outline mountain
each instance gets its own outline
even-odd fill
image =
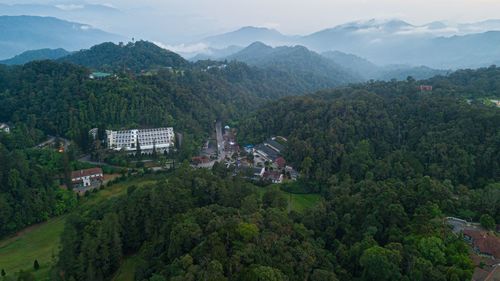
[[[448,73],[448,71],[429,68],[430,67],[422,66],[417,67],[406,65],[395,65],[379,66],[365,59],[358,56],[337,51],[323,52],[321,55],[332,60],[338,64],[354,73],[358,74],[366,80],[389,80],[393,79],[400,80],[405,80],[409,76],[410,76],[416,79],[426,79],[438,75],[444,75]]]
[[[221,49],[213,48],[208,48],[208,49],[189,58],[190,61],[194,61],[195,62],[201,60],[216,60],[227,57],[240,51],[244,48],[242,47],[233,45],[226,48]]]
[[[334,61],[336,63],[353,72],[357,73],[365,79],[367,80],[371,79],[375,79],[379,75],[380,71],[380,67],[369,61],[365,59],[352,54],[349,54],[338,51],[330,51],[320,54],[323,56]]]
[[[150,42],[144,41],[138,41],[134,43],[122,44],[116,44],[109,42],[97,45],[87,50],[83,50],[72,54],[59,60],[88,67],[95,70],[106,71],[126,70],[138,73],[144,70],[169,67],[176,68],[187,66],[189,63],[179,55],[175,53],[162,48]]]
[[[342,25],[331,29],[326,29],[301,38],[300,42],[311,49],[324,51],[333,50],[352,53],[364,57],[373,62],[380,65],[400,64],[417,65],[423,65],[434,68],[455,68],[488,66],[500,57],[498,46],[499,38],[498,31],[493,31],[469,34],[472,30],[481,31],[486,27],[494,28],[495,22],[464,25],[450,25],[443,22],[434,22],[420,26],[416,26],[400,21],[376,22],[372,21]]]
[[[55,60],[66,56],[71,53],[61,48],[57,49],[44,49],[27,51],[15,56],[15,57],[6,60],[0,61],[0,64],[13,65],[21,65],[32,61],[39,60]]]
[[[0,46],[0,59],[6,59],[14,56],[29,50],[48,48],[63,48],[71,51],[89,47],[96,44],[107,41],[118,41],[122,39],[120,36],[108,33],[85,24],[66,21],[51,17],[25,16],[0,16]]]
[[[330,87],[355,82],[361,81],[362,77],[358,76],[357,74],[353,73],[330,60],[325,58],[318,54],[309,50],[302,46],[297,46],[289,47],[285,46],[273,48],[261,42],[255,42],[239,52],[226,58],[228,60],[234,60],[244,62],[250,65],[292,73],[295,77],[307,78],[317,82],[325,87]]]
[[[274,46],[286,45],[290,46],[297,45],[304,46],[313,51],[320,53],[335,51],[352,54],[362,57],[380,66],[393,65],[426,66],[432,68],[451,69],[487,66],[500,60],[500,51],[498,47],[500,28],[500,20],[491,20],[474,23],[452,23],[441,21],[436,21],[421,25],[415,25],[398,19],[386,20],[373,20],[351,22],[322,30],[303,36],[286,36],[275,30],[263,28],[247,27],[232,32],[210,37],[200,42],[211,48],[225,48],[232,45],[247,45],[251,42],[259,41],[267,45]]]
[[[247,46],[252,43],[258,41],[264,42],[267,44],[275,46],[276,45],[285,45],[291,43],[296,39],[292,36],[287,36],[282,34],[276,30],[260,27],[256,27],[248,26],[239,29],[235,31],[222,34],[205,38],[200,42],[207,44],[211,47],[216,48],[225,48],[232,45],[241,46]]]

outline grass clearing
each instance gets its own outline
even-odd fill
[[[59,250],[60,240],[60,236],[63,231],[67,216],[61,216],[40,224],[28,228],[12,237],[4,239],[0,243],[0,268],[4,269],[8,276],[12,276],[21,270],[31,271],[35,276],[37,280],[49,280],[49,271],[55,261],[54,258],[57,254]],[[34,272],[33,265],[35,259],[37,259],[40,265],[40,269]]]
[[[307,209],[317,204],[321,201],[321,195],[312,193],[308,194],[301,194],[291,193],[281,190],[279,184],[275,184],[265,187],[261,187],[257,190],[261,196],[269,189],[273,189],[277,190],[283,194],[288,201],[289,209],[301,213]]]
[[[64,215],[59,217],[53,218],[45,222],[27,228],[10,237],[0,240],[0,270],[4,269],[9,277],[11,277],[21,270],[30,271],[35,275],[36,280],[41,281],[50,280],[49,275],[50,268],[54,263],[59,250],[60,242],[60,237],[63,231],[65,222],[68,215]],[[117,183],[87,197],[82,198],[81,204],[76,211],[81,211],[97,204],[124,194],[129,186],[136,185],[140,187],[155,183],[159,176],[150,175],[139,178],[135,178]],[[33,270],[33,263],[36,258],[40,264],[40,268],[37,272]],[[116,279],[119,280],[134,280],[132,279]]]
[[[126,257],[112,281],[134,281],[135,274],[135,270],[139,261],[140,261],[140,257],[137,255]]]

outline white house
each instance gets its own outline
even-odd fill
[[[10,133],[10,128],[7,124],[3,123],[0,123],[0,132]]]
[[[90,169],[81,170],[77,171],[73,171],[71,174],[71,178],[72,182],[74,188],[84,188],[92,186],[99,186],[102,182],[104,178],[102,169],[100,168],[92,168]]]

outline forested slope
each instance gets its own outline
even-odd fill
[[[473,270],[468,248],[462,239],[454,235],[443,222],[444,217],[451,215],[477,220],[482,216],[489,216],[500,222],[500,109],[479,103],[467,103],[466,96],[482,97],[481,89],[473,93],[466,91],[468,84],[456,85],[441,76],[433,92],[419,92],[420,83],[409,78],[406,82],[370,83],[337,90],[329,90],[302,97],[288,97],[266,105],[240,122],[239,136],[242,143],[256,143],[274,134],[289,138],[285,158],[302,172],[298,186],[305,191],[320,193],[323,199],[316,206],[301,213],[286,211],[286,200],[270,189],[261,198],[256,188],[220,168],[210,171],[193,171],[186,166],[153,187],[131,189],[126,197],[102,206],[94,212],[76,217],[67,227],[59,264],[55,271],[78,280],[105,280],[115,272],[124,255],[135,253],[142,260],[136,269],[135,280],[395,280],[470,280]],[[486,76],[481,70],[470,75]],[[72,238],[84,236],[84,241]]]

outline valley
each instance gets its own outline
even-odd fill
[[[262,22],[269,9],[258,10],[264,16],[243,26],[243,18],[260,2],[239,3],[221,18],[226,6],[214,11],[208,4],[195,1],[160,3],[155,0],[147,3],[112,2],[108,3],[0,3],[0,151],[0,281],[185,281],[495,281],[500,271],[500,68],[494,65],[500,58],[498,49],[500,21],[464,17],[457,21],[429,21],[430,13],[421,13],[413,23],[396,18],[350,21],[341,25],[342,16],[318,25],[322,11],[318,10],[304,22],[302,15],[315,5],[301,6],[297,15],[283,12],[300,4],[289,2],[278,19],[296,17],[289,26]],[[304,24],[301,35],[288,35],[277,31],[295,28]],[[327,12],[339,16],[335,8]],[[274,8],[275,0],[265,4]]]

